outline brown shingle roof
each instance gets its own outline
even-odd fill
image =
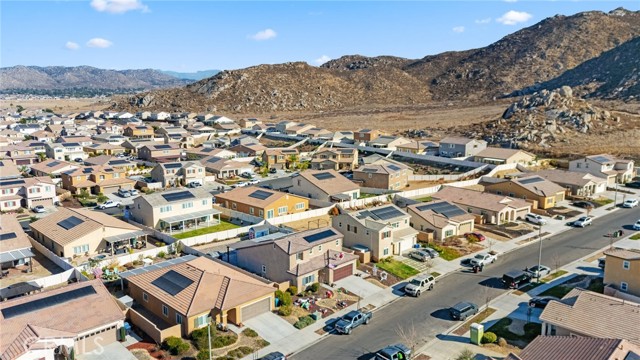
[[[15,215],[9,214],[0,215],[0,234],[7,235],[7,239],[0,241],[0,253],[27,248],[31,248],[31,244],[28,238],[17,219]],[[13,237],[9,234],[14,234],[16,237]]]
[[[619,258],[626,260],[640,260],[640,250],[636,249],[621,249],[618,248],[614,249],[610,249],[605,251],[604,254],[608,256],[611,256]]]
[[[536,194],[540,196],[546,196],[544,197],[554,196],[555,194],[564,192],[564,188],[552,182],[541,177],[536,175],[524,177],[511,180],[514,183],[526,189],[531,192]],[[532,180],[540,180],[535,182],[528,182]]]
[[[359,189],[359,186],[340,174],[334,170],[307,170],[300,173],[299,176],[304,178],[328,195],[332,195],[342,193]],[[328,173],[334,176],[332,177],[320,180],[313,176],[321,173]]]
[[[450,204],[454,206],[460,210],[464,211],[464,214],[448,217],[444,214],[438,213],[431,209],[425,210],[421,210],[417,208],[426,204],[423,203],[414,204],[407,207],[412,210],[415,215],[421,218],[439,228],[441,228],[452,222],[457,223],[465,222],[476,219],[474,215],[469,213],[453,204],[446,201],[433,201],[428,204],[446,203]]]
[[[282,192],[254,186],[247,186],[245,187],[240,187],[227,192],[216,195],[216,200],[225,200],[238,203],[254,205],[259,208],[263,208],[268,206],[278,200],[284,197],[293,201],[307,200],[305,198],[295,195]],[[263,191],[261,192],[272,194],[264,199],[257,198],[248,196],[257,191]]]
[[[445,200],[462,206],[470,206],[493,211],[500,211],[508,207],[519,209],[532,206],[524,200],[518,199],[466,189],[446,186],[444,188],[433,195],[434,198]]]
[[[560,184],[567,184],[579,186],[584,186],[592,182],[597,183],[606,183],[607,180],[603,178],[597,177],[591,174],[579,172],[575,172],[555,169],[550,169],[546,170],[541,170],[534,173],[536,175],[546,179],[553,182]]]
[[[501,148],[491,147],[487,147],[474,156],[478,157],[493,158],[498,159],[502,159],[506,160],[519,153],[525,154],[529,156],[533,159],[536,157],[532,154],[522,150],[518,149]]]
[[[563,336],[538,336],[517,356],[511,354],[506,360],[609,360],[619,347],[626,348],[633,347],[633,345],[629,344],[624,340],[616,339],[581,337]],[[615,360],[622,360],[620,357]]]

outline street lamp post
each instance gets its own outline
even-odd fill
[[[207,327],[208,335],[208,348],[209,360],[212,360],[212,356],[211,335],[211,324],[212,320],[209,316]]]
[[[541,264],[542,244],[542,239],[541,232],[543,224],[541,222],[539,225],[539,250],[537,274],[536,275],[537,279],[537,283],[540,283],[540,272]]]
[[[615,209],[617,205],[617,196],[618,188],[618,184],[616,181],[615,186],[615,190],[614,201],[613,208]]]

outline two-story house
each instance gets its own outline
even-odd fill
[[[606,178],[609,185],[617,183],[625,183],[630,181],[634,176],[634,161],[619,159],[611,155],[605,154],[596,155],[588,156],[584,158],[570,161],[569,164],[569,171],[588,173],[592,174],[598,177]]]
[[[83,146],[78,143],[72,142],[65,142],[63,143],[46,143],[46,154],[48,158],[57,160],[68,161],[78,159],[84,159],[89,156],[83,151]]]
[[[125,140],[126,142],[127,138],[121,135],[108,133],[103,133],[105,134],[99,134],[92,137],[94,141],[95,142],[104,143],[108,143],[114,145],[121,145]]]
[[[205,169],[200,163],[191,161],[186,162],[160,163],[153,168],[150,173],[153,181],[161,183],[163,187],[170,187],[182,185],[187,185],[192,183],[196,183],[203,185],[206,174]]]
[[[32,246],[25,232],[14,214],[0,214],[0,238],[2,242],[0,249],[0,271],[29,263],[29,269],[33,270],[33,265],[30,259],[35,256],[32,250]]]
[[[634,249],[622,249],[615,248],[604,251],[605,258],[604,279],[603,281],[605,285],[619,291],[640,297],[640,250]]]
[[[68,190],[74,194],[81,194],[83,190],[91,194],[108,194],[117,192],[120,189],[129,190],[134,189],[135,181],[126,177],[126,170],[121,168],[114,168],[107,166],[84,166],[73,170],[61,173],[62,185],[64,189]]]
[[[401,136],[385,135],[381,135],[376,138],[368,142],[368,146],[381,149],[393,150],[397,150],[397,146],[409,143],[412,141]]]
[[[0,155],[5,159],[9,159],[14,161],[17,166],[35,164],[38,160],[38,156],[36,152],[31,148],[27,146],[15,145],[10,145],[3,147],[0,151]]]
[[[296,163],[300,160],[298,158],[299,152],[297,149],[279,148],[267,148],[262,155],[262,162],[270,168],[283,169],[288,168],[291,164]]]
[[[129,125],[124,128],[124,135],[130,138],[139,139],[150,139],[154,137],[154,130],[152,127],[145,125]]]
[[[291,193],[306,197],[324,201],[336,201],[334,202],[354,200],[360,197],[360,189],[359,185],[353,182],[334,170],[307,170],[300,173],[292,178],[292,186],[289,190]]]
[[[48,159],[43,162],[40,162],[31,166],[31,174],[35,176],[43,177],[60,178],[62,173],[70,171],[76,169],[80,167],[77,163],[73,163],[64,161],[51,159]]]
[[[473,231],[475,216],[467,212],[458,206],[446,201],[431,201],[431,202],[409,205],[406,210],[411,217],[411,226],[415,229],[421,231],[432,231],[436,240],[443,240],[448,237],[461,235]]]
[[[215,199],[216,203],[227,208],[247,214],[266,219],[270,219],[275,217],[303,212],[309,209],[309,200],[302,197],[264,188],[260,188],[253,186],[241,187],[216,195]]]
[[[212,195],[207,191],[202,188],[194,188],[192,189],[182,189],[171,191],[166,191],[143,196],[136,197],[131,208],[131,215],[132,219],[144,225],[170,232],[176,229],[184,229],[195,228],[205,226],[212,226],[220,223],[220,211],[212,207],[213,204]]]
[[[28,208],[32,208],[38,205],[42,205],[46,207],[51,207],[57,199],[55,185],[52,179],[47,177],[33,177],[31,178],[12,179],[0,181],[0,211],[9,211],[18,209],[22,207]]]
[[[327,149],[322,149],[313,154],[311,162],[311,168],[318,170],[332,169],[335,170],[354,170],[358,165],[358,150],[351,148],[325,148]]]
[[[563,187],[556,184],[537,175],[533,175],[520,178],[494,180],[495,182],[484,184],[485,192],[494,193],[498,195],[506,195],[513,198],[519,198],[535,202],[532,208],[545,209],[549,209],[557,206],[559,202],[564,201],[566,191]]]
[[[506,164],[529,164],[535,160],[535,155],[520,149],[499,148],[493,147],[487,147],[473,156],[473,161],[478,162],[497,165]]]
[[[84,152],[90,156],[105,155],[110,155],[125,154],[125,148],[121,145],[117,145],[106,143],[97,143],[83,147]]]
[[[410,140],[410,142],[403,144],[397,145],[396,148],[397,152],[403,152],[407,153],[420,154],[433,155],[437,154],[439,148],[439,144],[431,141],[425,140]]]
[[[472,139],[460,137],[448,137],[440,140],[439,156],[451,158],[462,157],[468,157],[476,155],[481,151],[487,148],[487,142],[483,140]]]
[[[341,214],[332,218],[332,226],[344,235],[344,247],[363,246],[370,250],[373,261],[378,261],[383,258],[393,255],[399,255],[413,247],[416,243],[418,232],[410,226],[411,216],[394,205],[389,204],[363,210]]]
[[[258,119],[254,118],[243,118],[239,120],[239,125],[240,125],[242,129],[250,129],[255,125],[262,124],[262,121]]]
[[[413,173],[412,169],[408,166],[402,163],[384,158],[382,158],[353,170],[353,181],[364,187],[393,190],[400,190],[409,185],[409,178]]]
[[[233,245],[237,264],[240,267],[270,280],[281,283],[287,281],[302,291],[315,282],[329,284],[352,275],[355,271],[357,256],[342,251],[343,241],[343,236],[336,228],[326,227],[296,233],[274,240],[255,240],[244,241]]]
[[[353,133],[353,138],[357,145],[362,143],[367,144],[371,141],[374,140],[382,134],[383,133],[379,130],[373,129],[361,129]]]
[[[140,148],[138,152],[138,157],[144,160],[152,162],[172,162],[179,161],[181,154],[181,150],[179,146],[174,143],[168,143],[170,144],[150,145],[145,145]]]

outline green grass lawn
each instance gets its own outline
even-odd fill
[[[485,332],[491,332],[495,333],[498,337],[502,337],[508,341],[529,343],[530,342],[541,333],[541,324],[537,323],[528,323],[524,325],[524,335],[519,335],[514,333],[509,330],[509,326],[513,320],[509,318],[502,318],[492,326]]]
[[[595,199],[591,201],[594,202],[601,206],[603,206],[608,204],[613,203],[613,201],[612,199],[604,198],[597,198],[599,199]]]
[[[441,275],[439,272],[431,272],[431,275],[435,278],[436,278]]]
[[[439,253],[441,258],[445,260],[450,261],[460,257],[462,254],[457,250],[452,248],[436,245],[438,244],[430,244],[429,246]]]
[[[636,233],[638,234],[635,234],[628,239],[635,240],[640,240],[640,233]]]
[[[376,263],[377,267],[390,273],[401,279],[405,279],[418,274],[419,272],[418,270],[410,266],[398,261],[393,260],[386,262],[380,262]]]
[[[185,232],[173,235],[172,236],[177,239],[183,239],[197,236],[207,234],[228,230],[241,227],[237,225],[226,221],[221,219],[221,223],[215,226],[205,227]]]
[[[574,288],[570,286],[560,285],[558,285],[553,287],[546,290],[539,295],[544,296],[553,296],[558,298],[562,298],[567,294]]]
[[[559,277],[568,273],[566,270],[558,270],[556,272],[546,276],[547,277],[542,278],[542,282],[549,282]]]
[[[379,195],[378,194],[366,193],[361,192],[359,198],[357,199],[362,199],[374,197]]]
[[[474,323],[479,323],[479,324],[496,311],[496,309],[492,308],[488,308],[474,316],[468,320],[462,325],[453,331],[454,334],[459,335],[464,335],[468,330],[469,332],[470,326]]]
[[[430,196],[425,196],[427,197],[423,197],[421,198],[415,199],[416,201],[425,202],[429,202],[433,200],[434,199]]]

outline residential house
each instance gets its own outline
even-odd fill
[[[471,214],[454,204],[446,201],[431,201],[431,202],[409,205],[406,210],[411,217],[411,225],[414,229],[422,231],[432,231],[436,240],[443,240],[448,237],[464,235],[466,233],[473,231],[475,216]]]
[[[270,168],[283,169],[287,168],[291,165],[299,161],[298,157],[299,153],[298,149],[280,148],[267,148],[262,155],[262,162]],[[235,150],[232,148],[233,151],[237,151]]]
[[[160,182],[163,187],[170,187],[189,184],[193,183],[204,184],[204,179],[206,175],[204,166],[197,162],[190,161],[186,162],[164,163],[157,164],[151,171],[150,174],[154,182]]]
[[[253,144],[241,144],[230,147],[228,150],[233,152],[237,154],[237,157],[254,157],[261,156],[266,151],[267,147],[259,143]]]
[[[432,196],[433,198],[443,200],[457,205],[468,212],[476,215],[475,223],[502,224],[520,219],[524,219],[525,215],[531,211],[532,205],[525,200],[510,197],[502,195],[498,195],[460,188],[446,186]]]
[[[309,209],[309,200],[302,197],[264,188],[260,188],[254,186],[240,187],[226,192],[215,195],[215,202],[226,208],[255,216],[260,218],[269,219],[276,217],[303,212]]]
[[[403,152],[408,153],[419,154],[434,155],[438,153],[439,147],[438,143],[426,140],[410,140],[410,142],[398,145],[396,147],[397,152],[401,153]]]
[[[338,170],[354,170],[358,165],[358,150],[351,148],[323,148],[313,154],[311,162],[311,168],[319,170],[329,169]]]
[[[246,135],[242,135],[238,137],[233,139],[229,144],[231,146],[242,145],[255,144],[259,144],[259,140],[256,138],[252,136]]]
[[[39,142],[52,142],[56,139],[56,135],[54,133],[43,130],[40,130],[31,134],[31,138]]]
[[[538,336],[530,343],[518,354],[510,353],[504,360],[565,360],[569,359],[592,360],[627,360],[640,359],[640,346],[623,339],[595,338],[591,337],[571,336]]]
[[[5,277],[4,269],[14,268],[29,263],[29,270],[32,270],[32,264],[31,260],[35,255],[32,250],[32,246],[22,227],[14,214],[2,214],[0,217],[0,241],[2,241],[2,245],[0,248],[0,271],[1,277]]]
[[[238,266],[263,277],[279,283],[287,281],[302,291],[315,282],[329,284],[352,275],[355,271],[357,256],[342,251],[343,241],[343,236],[336,228],[326,227],[295,233],[279,239],[257,240],[244,241],[233,246]]]
[[[114,155],[121,154],[125,153],[125,148],[121,145],[117,145],[106,143],[98,143],[90,145],[83,147],[84,152],[90,155]]]
[[[219,210],[212,208],[213,203],[211,194],[202,188],[195,188],[191,189],[182,189],[157,193],[136,197],[133,201],[134,203],[131,209],[131,213],[132,219],[140,223],[149,227],[170,231],[176,227],[184,229],[201,226],[212,226],[220,223],[219,217],[220,212]],[[216,214],[218,217],[214,218]]]
[[[368,146],[376,148],[391,150],[396,150],[397,146],[409,143],[412,141],[400,136],[385,135],[381,135],[376,138],[368,142]]]
[[[231,159],[236,157],[236,153],[232,151],[226,149],[209,147],[199,147],[185,150],[186,155],[187,159],[191,159],[195,160],[200,159],[211,156],[219,157],[220,158]]]
[[[473,161],[478,162],[497,165],[506,164],[521,164],[525,165],[535,161],[535,155],[519,149],[488,147],[474,155]]]
[[[300,125],[297,123],[292,121],[286,120],[285,120],[278,122],[275,126],[275,130],[278,132],[285,134],[287,129],[295,126]]]
[[[149,139],[154,138],[154,130],[152,127],[145,125],[141,125],[133,126],[135,125],[130,125],[124,128],[124,136],[135,139]]]
[[[413,172],[410,167],[402,163],[389,159],[383,158],[365,165],[357,169],[353,170],[353,181],[359,183],[363,187],[393,190],[401,190],[409,185],[409,179]]]
[[[167,120],[171,118],[171,114],[167,112],[161,112],[152,112],[149,118],[151,120],[159,121],[163,121]]]
[[[472,139],[460,137],[448,137],[440,140],[439,156],[451,158],[474,156],[483,150],[487,148],[487,142],[483,140]]]
[[[51,207],[57,199],[55,185],[52,179],[47,177],[32,177],[30,178],[24,178],[4,180],[0,181],[0,211],[7,211],[16,210],[22,207],[30,209],[38,205],[42,205],[46,207]]]
[[[415,246],[418,232],[410,226],[411,216],[394,205],[389,204],[358,211],[341,214],[332,218],[332,226],[344,235],[344,246],[351,248],[355,246],[364,246],[371,251],[372,260],[376,262],[383,258],[393,255],[399,255]]]
[[[48,159],[47,160],[31,165],[31,174],[35,176],[42,177],[60,178],[62,173],[74,170],[81,166],[76,163],[72,163],[60,160]]]
[[[74,194],[81,194],[83,190],[91,194],[108,194],[115,193],[120,189],[129,190],[134,189],[135,181],[126,177],[126,170],[119,168],[114,168],[107,166],[84,166],[73,170],[61,173],[62,183],[62,187]]]
[[[123,135],[124,133],[124,127],[121,125],[117,123],[111,121],[107,121],[102,124],[98,126],[98,131],[100,134],[107,133],[119,135]],[[133,125],[127,125],[130,126],[135,126]]]
[[[315,128],[315,126],[311,124],[304,124],[300,123],[292,126],[288,126],[285,130],[284,133],[288,135],[294,135],[292,136],[300,135],[304,132],[313,128]]]
[[[260,119],[252,118],[244,118],[239,120],[239,125],[240,125],[242,129],[250,129],[255,125],[262,124],[262,121],[258,120]]]
[[[362,129],[357,131],[353,133],[353,138],[356,143],[356,144],[363,143],[368,144],[369,142],[374,140],[382,134],[383,133],[379,130],[373,129]]]
[[[146,145],[142,146],[139,150],[138,156],[139,158],[147,161],[160,163],[163,162],[171,162],[178,161],[181,157],[181,149],[176,145],[172,143],[167,144],[155,145]]]
[[[333,138],[333,132],[323,128],[319,128],[314,126],[315,127],[313,127],[298,134],[298,135],[309,138],[316,139],[329,139]]]
[[[13,127],[12,130],[16,131],[24,135],[30,135],[34,133],[43,129],[43,126],[39,124],[20,124]]]
[[[605,258],[604,279],[604,284],[617,290],[640,298],[640,250],[636,249],[625,249],[613,248],[604,251]]]
[[[133,311],[137,312],[132,324],[145,328],[151,323],[155,323],[154,329],[163,329],[163,331],[156,330],[148,334],[158,343],[162,343],[167,335],[188,338],[190,333],[209,324],[209,317],[214,323],[226,325],[230,323],[239,325],[256,316],[269,312],[273,309],[275,288],[271,283],[221,262],[204,257],[199,257],[189,261],[168,266],[127,277],[129,295],[134,299]]]
[[[498,180],[492,183],[484,184],[485,191],[499,195],[506,195],[523,199],[530,201],[534,201],[533,208],[544,209],[549,209],[557,206],[559,202],[564,201],[566,190],[562,187],[542,177],[535,175],[519,178]]]
[[[306,170],[293,177],[293,184],[289,191],[294,194],[323,201],[345,201],[354,200],[360,197],[360,187],[356,184],[334,170]]]
[[[570,161],[569,164],[569,171],[589,173],[598,177],[606,178],[610,186],[616,183],[625,183],[630,181],[635,176],[634,161],[632,160],[623,160],[607,154],[596,155],[588,156],[584,158]]]
[[[126,152],[132,155],[138,155],[140,148],[149,145],[149,146],[158,145],[163,145],[164,142],[152,140],[138,139],[128,139],[120,145],[123,146]]]
[[[98,134],[92,137],[95,142],[104,143],[108,143],[114,145],[121,145],[125,140],[126,142],[127,138],[121,135],[115,134],[106,133],[102,134]]]
[[[557,169],[538,170],[534,174],[547,180],[553,182],[569,191],[574,196],[588,197],[606,191],[607,179],[583,172],[568,171]]]
[[[3,147],[0,151],[0,156],[4,159],[13,160],[17,166],[35,164],[38,160],[38,156],[36,152],[31,148],[27,146],[17,145],[10,145]]]
[[[85,146],[91,145],[95,142],[90,137],[84,136],[78,136],[73,135],[69,136],[61,136],[57,138],[55,142],[58,143],[75,143],[79,144],[84,147]]]
[[[353,142],[354,138],[354,132],[352,131],[337,131],[333,134],[333,138],[329,141],[338,142]]]
[[[34,239],[46,247],[60,257],[70,258],[78,256],[100,253],[117,253],[120,248],[124,251],[124,246],[133,247],[138,241],[145,242],[147,233],[135,226],[103,212],[95,211],[83,208],[62,208],[57,211],[30,224]]]
[[[60,125],[48,124],[45,128],[44,130],[48,132],[52,133],[57,137],[61,135],[62,130],[66,129],[64,125]]]
[[[254,168],[250,163],[237,161],[230,159],[222,158],[215,156],[209,156],[199,160],[200,164],[205,167],[206,171],[214,175],[220,179],[234,178],[246,172],[252,173]]]
[[[13,160],[8,159],[6,160],[0,160],[0,179],[4,180],[9,179],[22,177],[22,173]],[[33,166],[38,164],[34,164]]]
[[[227,136],[241,133],[242,128],[241,130],[240,126],[235,123],[216,123],[213,127],[213,128],[218,135],[223,136]]]
[[[541,335],[566,336],[596,338],[624,339],[637,346],[640,346],[640,304],[590,291],[574,288],[559,301],[551,301],[544,309],[538,318],[542,321],[542,328]]]
[[[50,359],[77,358],[95,351],[102,353],[109,350],[118,339],[119,331],[124,326],[125,314],[100,279],[78,282],[22,297],[0,302],[0,329],[0,357],[4,360]]]

